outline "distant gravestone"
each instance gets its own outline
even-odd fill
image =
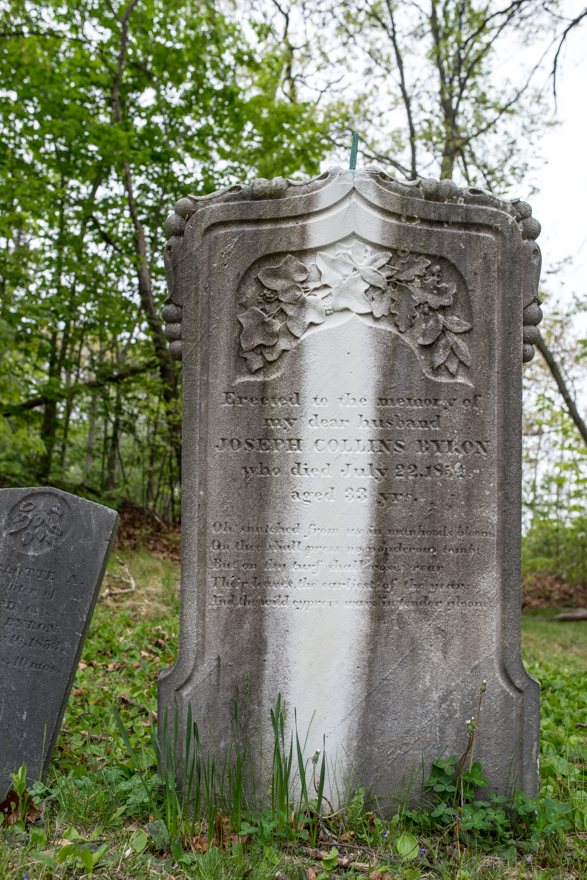
[[[26,762],[29,784],[47,772],[113,542],[118,516],[113,510],[53,488],[0,489],[0,797],[11,783],[10,774]]]
[[[221,749],[230,742],[232,706],[237,698],[253,739],[280,691],[303,736],[310,726],[309,753],[326,741],[326,751],[342,791],[355,766],[364,784],[379,796],[402,790],[424,759],[426,774],[434,757],[461,753],[467,740],[465,722],[475,713],[481,680],[488,680],[476,752],[493,789],[515,787],[536,793],[539,732],[539,685],[523,668],[520,650],[521,362],[531,359],[541,313],[537,292],[541,253],[534,241],[541,229],[526,202],[506,202],[475,189],[459,189],[452,181],[399,183],[374,167],[354,172],[335,169],[306,184],[279,179],[232,187],[210,196],[181,198],[166,225],[169,296],[163,313],[173,355],[183,358],[182,610],[179,659],[159,680],[160,719],[166,707],[185,720],[189,703],[207,741]]]

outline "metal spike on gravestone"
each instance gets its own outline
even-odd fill
[[[56,489],[44,488],[0,489],[0,797],[10,787],[10,775],[26,762],[28,785],[45,774],[49,766],[112,546],[118,519],[116,511]]]
[[[182,596],[179,658],[159,681],[159,717],[178,709],[182,730],[190,702],[203,739],[221,751],[231,742],[231,708],[238,699],[240,727],[257,747],[259,718],[267,719],[280,691],[303,739],[309,727],[308,754],[325,744],[341,792],[353,774],[375,795],[404,792],[423,760],[426,774],[434,757],[462,753],[467,740],[465,721],[475,714],[481,680],[488,680],[475,751],[493,790],[536,792],[539,733],[539,685],[523,668],[520,647],[521,447],[522,362],[532,359],[541,313],[538,292],[541,253],[534,240],[541,230],[528,205],[443,180],[397,181],[374,167],[355,170],[335,168],[310,181],[260,180],[201,197],[183,197],[166,223],[166,261],[169,295],[163,312],[172,355],[183,360]]]

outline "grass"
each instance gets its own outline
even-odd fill
[[[291,746],[282,733],[278,710],[273,721],[279,746],[274,777],[286,794],[275,789],[273,808],[254,814],[242,806],[245,834],[227,820],[228,808],[213,820],[196,823],[188,847],[167,840],[157,812],[163,784],[151,745],[150,713],[155,713],[157,674],[174,661],[178,644],[179,566],[142,550],[120,554],[136,584],[135,591],[108,596],[98,603],[65,716],[46,785],[28,779],[28,787],[41,814],[31,822],[0,827],[0,880],[53,880],[91,874],[109,880],[144,880],[157,876],[206,880],[270,880],[280,871],[292,880],[337,877],[396,877],[408,880],[427,878],[530,880],[587,880],[587,730],[575,725],[587,723],[587,623],[554,623],[537,614],[524,617],[522,627],[523,656],[528,668],[542,681],[541,804],[539,813],[529,812],[530,819],[548,828],[563,816],[565,827],[544,836],[533,852],[525,839],[516,840],[497,827],[510,821],[501,804],[471,809],[472,822],[493,811],[497,817],[487,832],[461,833],[459,841],[429,814],[404,812],[387,821],[370,810],[360,791],[336,818],[324,821],[331,834],[360,848],[332,852],[327,833],[312,848],[302,817],[313,817],[314,831],[319,832],[315,798],[308,790],[293,825],[288,810],[287,780],[283,774]],[[103,591],[128,589],[127,570],[112,557]],[[116,712],[137,763],[132,761],[117,722]],[[342,857],[355,854],[355,861],[345,865]],[[299,765],[294,742],[293,767]],[[436,768],[438,780],[446,770]]]
[[[563,668],[582,670],[587,670],[587,621],[567,622],[558,622],[545,620],[545,616],[556,613],[555,608],[539,614],[524,615],[522,622],[522,649],[524,661],[527,665],[547,665],[554,664]]]

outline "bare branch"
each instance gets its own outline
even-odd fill
[[[565,42],[570,32],[581,23],[583,19],[587,18],[587,6],[577,17],[570,22],[563,32],[553,61],[553,66],[551,74],[553,81],[553,94],[555,103],[557,99],[556,80],[558,68],[559,57]]]
[[[575,403],[570,394],[565,381],[556,361],[546,344],[543,338],[539,337],[536,346],[543,357],[554,379],[563,398],[569,414],[575,424],[587,446],[587,426],[581,417]]]
[[[411,99],[406,83],[403,58],[399,43],[392,6],[390,0],[386,0],[386,4],[391,26],[391,34],[390,34],[399,75],[399,82],[408,124],[411,162],[410,161],[411,180],[417,180],[417,139],[412,110]]]
[[[128,367],[113,373],[104,373],[93,379],[80,383],[43,395],[28,400],[18,404],[2,404],[2,416],[11,416],[23,411],[31,410],[44,405],[50,400],[63,400],[83,391],[104,387],[110,384],[117,384],[131,377],[147,372],[156,366],[157,360],[153,358],[141,364]]]

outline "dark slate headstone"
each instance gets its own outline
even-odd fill
[[[260,180],[203,197],[181,199],[166,224],[169,300],[163,311],[172,355],[183,358],[182,608],[179,660],[159,681],[160,718],[177,710],[184,731],[190,703],[204,742],[228,749],[233,733],[230,714],[239,700],[239,732],[250,718],[251,751],[258,754],[258,718],[266,719],[280,692],[303,737],[309,726],[308,753],[325,744],[329,768],[341,791],[356,784],[358,767],[365,789],[382,796],[405,793],[424,757],[426,776],[433,758],[461,754],[467,741],[465,721],[476,713],[481,680],[488,680],[475,752],[494,790],[536,792],[539,733],[539,685],[523,668],[520,645],[521,445],[522,362],[532,359],[541,313],[537,293],[541,254],[535,240],[541,228],[525,202],[507,202],[474,188],[460,189],[450,180],[399,183],[374,167],[355,171],[333,169],[313,181]]]
[[[29,783],[45,774],[48,768],[111,550],[118,518],[113,510],[53,488],[0,489],[0,797],[10,787],[10,774],[26,762]]]

